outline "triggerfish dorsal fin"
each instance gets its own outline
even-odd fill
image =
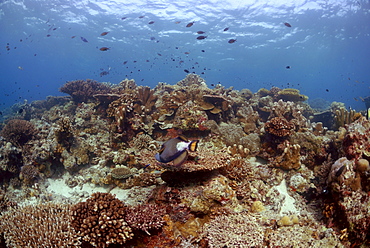
[[[187,142],[188,142],[188,139],[185,137],[181,135],[180,134],[177,138],[182,141]]]
[[[187,150],[184,150],[180,155],[173,160],[173,165],[175,166],[179,166],[185,162],[187,160],[188,154]]]
[[[192,141],[191,141],[188,147],[188,148],[191,152],[195,152],[198,146],[198,144],[199,140],[194,140]]]

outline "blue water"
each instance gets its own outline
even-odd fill
[[[88,78],[103,82],[117,83],[126,78],[135,79],[138,84],[154,87],[158,82],[175,83],[187,76],[185,70],[196,73],[205,79],[208,85],[219,83],[227,87],[232,86],[236,89],[248,88],[254,92],[263,87],[268,89],[272,86],[297,88],[312,99],[321,98],[330,101],[345,102],[346,106],[360,110],[366,108],[360,97],[370,96],[370,4],[368,0],[358,1],[331,0],[323,1],[299,1],[277,0],[270,1],[204,0],[173,1],[167,0],[103,1],[7,0],[0,2],[0,61],[1,65],[0,90],[0,109],[19,102],[43,99],[49,95],[64,95],[57,90],[67,81]],[[205,31],[206,40],[197,40],[197,31]],[[108,47],[109,51],[99,51],[100,47]],[[228,39],[236,39],[235,43],[229,44]],[[193,26],[185,27],[189,22],[194,22]],[[101,32],[110,32],[105,36],[101,36]],[[109,74],[99,75],[106,70]],[[292,27],[285,26],[287,21]],[[84,42],[81,37],[85,38],[89,42]]]

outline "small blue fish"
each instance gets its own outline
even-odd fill
[[[188,150],[192,152],[196,151],[199,140],[188,141],[185,137],[179,136],[179,137],[171,139],[165,142],[162,146],[160,150],[155,156],[155,157],[159,162],[166,163],[173,161],[173,165],[175,166],[179,166],[184,163],[187,159],[188,155]]]
[[[81,40],[84,42],[88,42],[88,40],[86,38],[82,37],[81,36]]]

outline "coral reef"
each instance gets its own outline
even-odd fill
[[[60,89],[71,96],[49,97],[45,100],[13,105],[1,132],[0,143],[0,210],[2,214],[0,226],[0,246],[17,247],[65,246],[72,247],[276,247],[369,247],[370,179],[370,121],[351,110],[346,111],[343,103],[333,102],[328,110],[328,103],[322,100],[310,101],[311,106],[304,102],[308,98],[295,89],[260,89],[256,94],[247,89],[237,90],[217,84],[210,88],[200,76],[191,73],[175,84],[160,83],[154,88],[137,85],[134,79],[126,79],[116,85],[88,80],[69,81]],[[164,142],[181,134],[199,142],[198,150],[190,153],[186,161],[180,167],[170,163],[160,163],[154,157]],[[40,241],[33,241],[35,231],[42,233]],[[55,225],[41,225],[41,216],[45,222],[55,221]],[[60,246],[61,239],[67,242]]]
[[[36,206],[30,205],[18,208],[12,208],[0,217],[0,229],[4,236],[6,243],[9,247],[76,247],[80,247],[80,243],[79,238],[76,232],[72,227],[70,220],[69,209],[69,205],[53,203],[45,203],[47,204],[34,205]]]
[[[108,93],[112,90],[109,86],[90,79],[85,79],[87,80],[79,80],[69,81],[64,84],[59,90],[64,93],[69,94],[75,102],[86,102],[94,99],[93,96],[97,94],[104,94]]]
[[[71,207],[71,216],[72,218],[71,225],[76,231],[79,236],[85,241],[96,247],[106,247],[111,244],[122,244],[133,237],[131,228],[127,224],[124,219],[126,212],[126,206],[112,195],[108,193],[95,193],[85,202],[81,202]]]
[[[161,228],[165,222],[163,218],[166,212],[164,208],[154,204],[144,204],[139,206],[128,207],[125,217],[126,222],[130,225],[131,228],[139,230],[144,231],[150,236],[149,230]]]
[[[1,131],[0,135],[4,137],[7,141],[11,142],[14,145],[18,147],[22,147],[29,141],[37,134],[37,131],[32,123],[26,120],[14,119],[13,119],[8,121],[8,122],[5,126]]]

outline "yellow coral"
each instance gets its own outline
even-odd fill
[[[299,93],[301,92],[297,89],[290,88],[286,88],[278,92],[277,96],[281,99],[287,101],[294,101],[292,102],[304,101],[308,100],[308,96]]]

